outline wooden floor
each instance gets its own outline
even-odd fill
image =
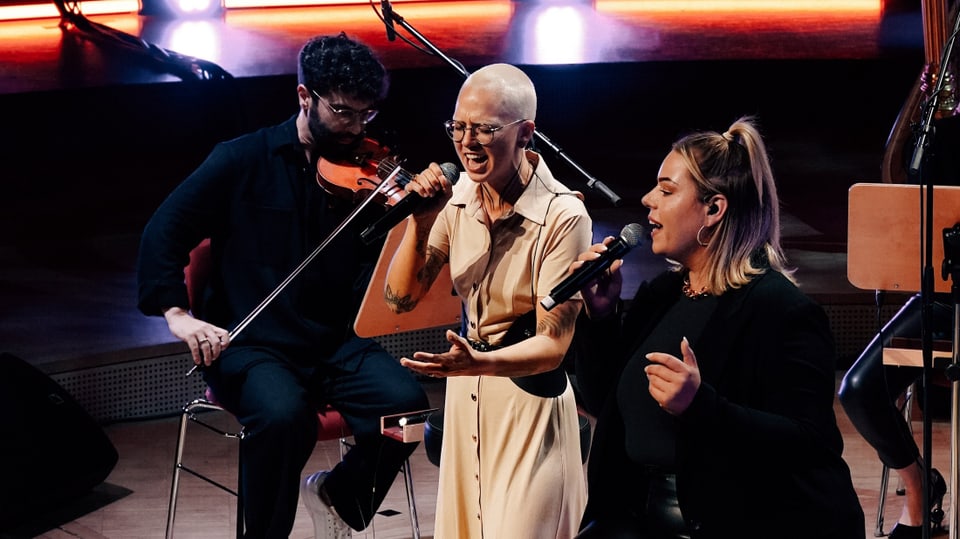
[[[152,420],[108,425],[106,431],[120,453],[119,462],[104,484],[95,491],[103,499],[119,498],[73,520],[58,523],[51,518],[38,520],[37,528],[0,535],[4,539],[36,536],[46,539],[148,539],[164,537],[178,418],[172,417]],[[185,474],[181,484],[175,531],[178,538],[228,539],[234,536],[234,497]],[[854,430],[838,406],[837,416],[845,441],[844,457],[851,469],[854,483],[866,515],[865,529],[868,538],[874,536],[882,467],[874,452]],[[236,471],[236,444],[233,440],[213,439],[204,429],[189,430],[186,459],[196,467],[211,471],[213,475],[232,485]],[[353,536],[388,539],[413,537],[401,474],[381,507],[381,512],[368,529]],[[423,539],[432,538],[438,477],[437,468],[429,462],[421,444],[411,459],[421,535]],[[946,475],[949,469],[949,423],[939,417],[932,423],[934,465]],[[339,457],[337,441],[318,444],[303,474],[332,467]],[[898,518],[902,500],[895,492],[897,480],[894,473],[889,482],[883,531],[888,532]],[[305,539],[313,536],[311,521],[301,502],[291,539]],[[430,383],[426,386],[433,405],[442,403],[443,383]],[[231,418],[221,413],[217,421],[225,427],[232,427]],[[913,422],[917,439],[921,443],[922,421]],[[770,530],[770,539],[778,537],[777,530]],[[943,509],[949,512],[949,493]],[[784,529],[791,527],[791,522],[783,522]]]

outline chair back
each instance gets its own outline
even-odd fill
[[[202,318],[200,311],[202,307],[204,290],[209,283],[212,270],[212,258],[210,248],[210,238],[205,238],[190,252],[188,265],[184,269],[185,282],[191,311],[195,317]]]

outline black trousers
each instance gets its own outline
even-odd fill
[[[355,444],[328,476],[325,486],[339,515],[355,530],[367,528],[403,464],[418,444],[403,444],[380,434],[380,416],[429,408],[429,401],[421,385],[411,373],[373,340],[355,338],[343,345],[335,355],[318,367],[301,367],[276,351],[261,347],[230,347],[212,367],[204,371],[204,378],[224,407],[236,416],[248,433],[241,443],[243,467],[241,477],[245,497],[244,504],[246,538],[287,538],[292,530],[298,505],[300,475],[315,446],[318,426],[315,413],[323,403],[330,403],[340,411],[353,432]]]
[[[897,400],[909,386],[923,374],[921,369],[882,365],[882,350],[895,337],[921,338],[922,304],[920,295],[912,296],[872,340],[844,376],[838,394],[840,402],[856,429],[877,452],[881,461],[892,469],[903,469],[919,459],[920,453],[908,425],[896,405]],[[952,339],[953,306],[939,300],[947,299],[939,295],[931,311],[933,339]]]
[[[675,474],[660,474],[650,476],[647,500],[645,507],[639,508],[634,512],[627,514],[601,518],[586,524],[575,539],[690,539],[690,534],[686,525],[677,499]]]

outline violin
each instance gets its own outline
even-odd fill
[[[228,334],[231,341],[252,322],[354,218],[372,200],[391,207],[407,196],[404,187],[414,176],[400,167],[397,158],[391,155],[387,147],[366,137],[352,156],[338,161],[321,158],[317,164],[317,183],[332,195],[358,203],[362,201],[340,225],[303,260],[275,289]],[[188,376],[199,368],[199,363],[187,372]],[[386,185],[381,185],[389,179],[390,183]]]
[[[373,139],[365,138],[351,156],[338,160],[330,160],[321,157],[317,163],[317,183],[329,193],[342,199],[349,200],[356,204],[367,198],[376,190],[373,201],[386,206],[392,206],[404,198],[406,194],[404,187],[414,176],[401,168],[399,161],[386,146]],[[389,178],[390,184],[380,185]]]

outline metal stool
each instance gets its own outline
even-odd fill
[[[883,365],[893,365],[905,368],[922,368],[922,353],[916,339],[893,337],[890,346],[883,349]],[[881,478],[881,488],[878,501],[878,510],[874,535],[878,537],[887,535],[883,529],[883,514],[885,505],[889,471],[888,467],[884,465]],[[916,381],[909,386],[902,396],[901,411],[911,433],[913,432],[912,415],[912,407],[918,387]],[[943,375],[935,375],[932,379],[931,387],[939,386],[950,387],[953,383]],[[943,517],[942,511],[938,510],[930,516],[932,523],[938,526]],[[935,352],[938,346],[945,347],[951,346],[950,342],[934,341]],[[905,490],[900,482],[896,491],[898,495],[905,495]],[[934,357],[934,367],[938,366],[943,358]]]
[[[215,411],[230,412],[219,405],[208,387],[204,397],[192,401],[184,407],[180,419],[166,529],[165,538],[171,539],[173,535],[181,471],[186,472],[220,489],[237,497],[236,538],[242,538],[244,529],[243,518],[243,493],[240,487],[240,468],[238,464],[237,489],[235,490],[184,464],[183,455],[188,424],[194,423],[221,436],[241,441],[246,433],[242,427],[236,432],[225,431],[204,420],[200,412]],[[317,441],[339,440],[341,459],[350,443],[347,439],[351,434],[349,427],[339,412],[330,405],[317,412],[318,428]],[[413,538],[420,539],[420,534],[414,494],[411,465],[408,458],[402,466]],[[242,460],[243,456],[241,451],[238,460]]]
[[[222,411],[228,413],[217,401],[208,387],[203,398],[190,401],[182,410],[179,426],[165,537],[171,539],[173,535],[180,476],[182,470],[237,497],[237,511],[236,534],[238,539],[242,538],[244,529],[243,518],[243,494],[240,488],[240,471],[242,467],[238,466],[237,490],[232,489],[185,465],[182,460],[188,423],[195,423],[224,437],[242,440],[245,434],[243,427],[236,432],[226,432],[203,420],[198,413],[208,411]],[[211,266],[210,239],[203,239],[191,252],[189,262],[185,269],[185,281],[189,301],[195,316],[203,317],[196,309],[202,304],[201,297],[208,282]],[[339,412],[331,406],[317,412],[318,428],[317,441],[339,440],[341,459],[350,443],[345,439],[352,435],[348,425]],[[402,465],[413,539],[420,539],[419,525],[417,516],[410,463],[408,458]],[[242,450],[238,460],[243,460]]]
[[[874,537],[883,537],[887,535],[883,530],[884,522],[884,511],[889,479],[890,468],[885,464],[882,465],[881,482],[878,501],[878,506],[876,522],[876,527],[874,533]],[[915,389],[915,384],[911,384],[903,395],[900,410],[910,429],[911,434],[913,433],[912,418],[912,411],[913,397]],[[902,481],[899,477],[896,492],[897,496],[903,496],[905,492]]]

